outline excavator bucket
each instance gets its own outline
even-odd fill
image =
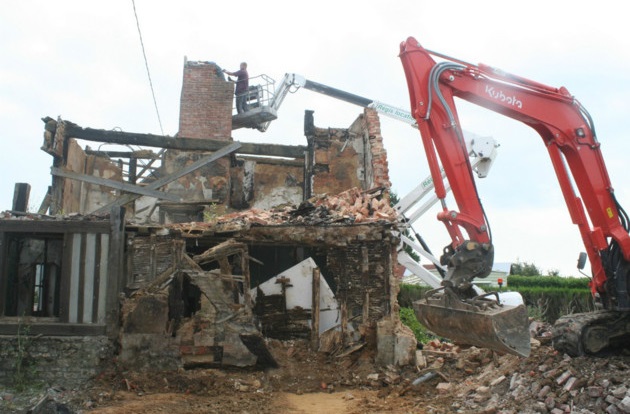
[[[495,293],[478,296],[472,299],[462,300],[449,288],[441,288],[427,293],[424,299],[414,302],[413,306],[418,320],[431,331],[437,335],[447,338],[453,341],[490,349],[500,352],[526,357],[530,355],[530,341],[527,312],[524,305],[512,306],[499,304],[498,294],[496,300],[488,297]]]

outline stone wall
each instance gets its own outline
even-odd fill
[[[5,386],[28,385],[75,387],[99,374],[102,364],[110,363],[114,353],[112,343],[104,336],[65,337],[31,336],[0,336],[0,384]],[[17,367],[20,362],[23,375],[20,379],[17,375]]]

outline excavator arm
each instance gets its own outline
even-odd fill
[[[467,300],[467,289],[473,278],[486,276],[492,267],[493,251],[491,232],[479,198],[464,142],[454,99],[459,98],[529,125],[539,134],[549,155],[572,221],[578,228],[591,264],[593,277],[590,283],[591,291],[607,310],[625,311],[630,309],[630,303],[627,290],[630,256],[630,240],[627,216],[616,200],[590,116],[582,106],[564,87],[554,88],[481,64],[474,65],[424,49],[414,38],[408,38],[400,47],[400,55],[409,89],[412,114],[418,125],[435,187],[435,191],[442,204],[438,219],[444,223],[451,238],[442,260],[449,265],[443,284],[447,290],[448,301],[441,297],[441,306],[452,307],[454,294],[461,300]],[[446,187],[439,168],[444,170],[458,210],[446,207]],[[426,305],[423,312],[429,315],[433,308]],[[441,318],[448,317],[449,313],[440,308]],[[438,329],[444,321],[432,320]],[[592,316],[587,324],[593,326]]]

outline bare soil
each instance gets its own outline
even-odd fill
[[[342,358],[332,357],[310,351],[305,341],[271,341],[267,345],[279,364],[278,368],[262,370],[229,370],[217,368],[173,371],[131,372],[113,366],[82,389],[48,394],[48,406],[59,410],[42,412],[74,412],[106,414],[163,413],[337,413],[341,414],[390,413],[577,413],[630,412],[630,356],[622,355],[571,358],[556,351],[547,343],[534,341],[531,357],[525,358],[498,354],[488,350],[457,346],[436,341],[421,351],[428,364],[417,367],[377,367],[374,363],[375,351],[363,348]],[[434,373],[434,377],[415,386],[411,383],[425,373]],[[26,412],[8,410],[3,412]]]

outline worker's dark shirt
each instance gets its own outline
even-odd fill
[[[237,78],[235,92],[236,95],[242,94],[248,90],[248,74],[247,70],[239,70],[235,72],[234,71],[234,75],[238,77]]]

